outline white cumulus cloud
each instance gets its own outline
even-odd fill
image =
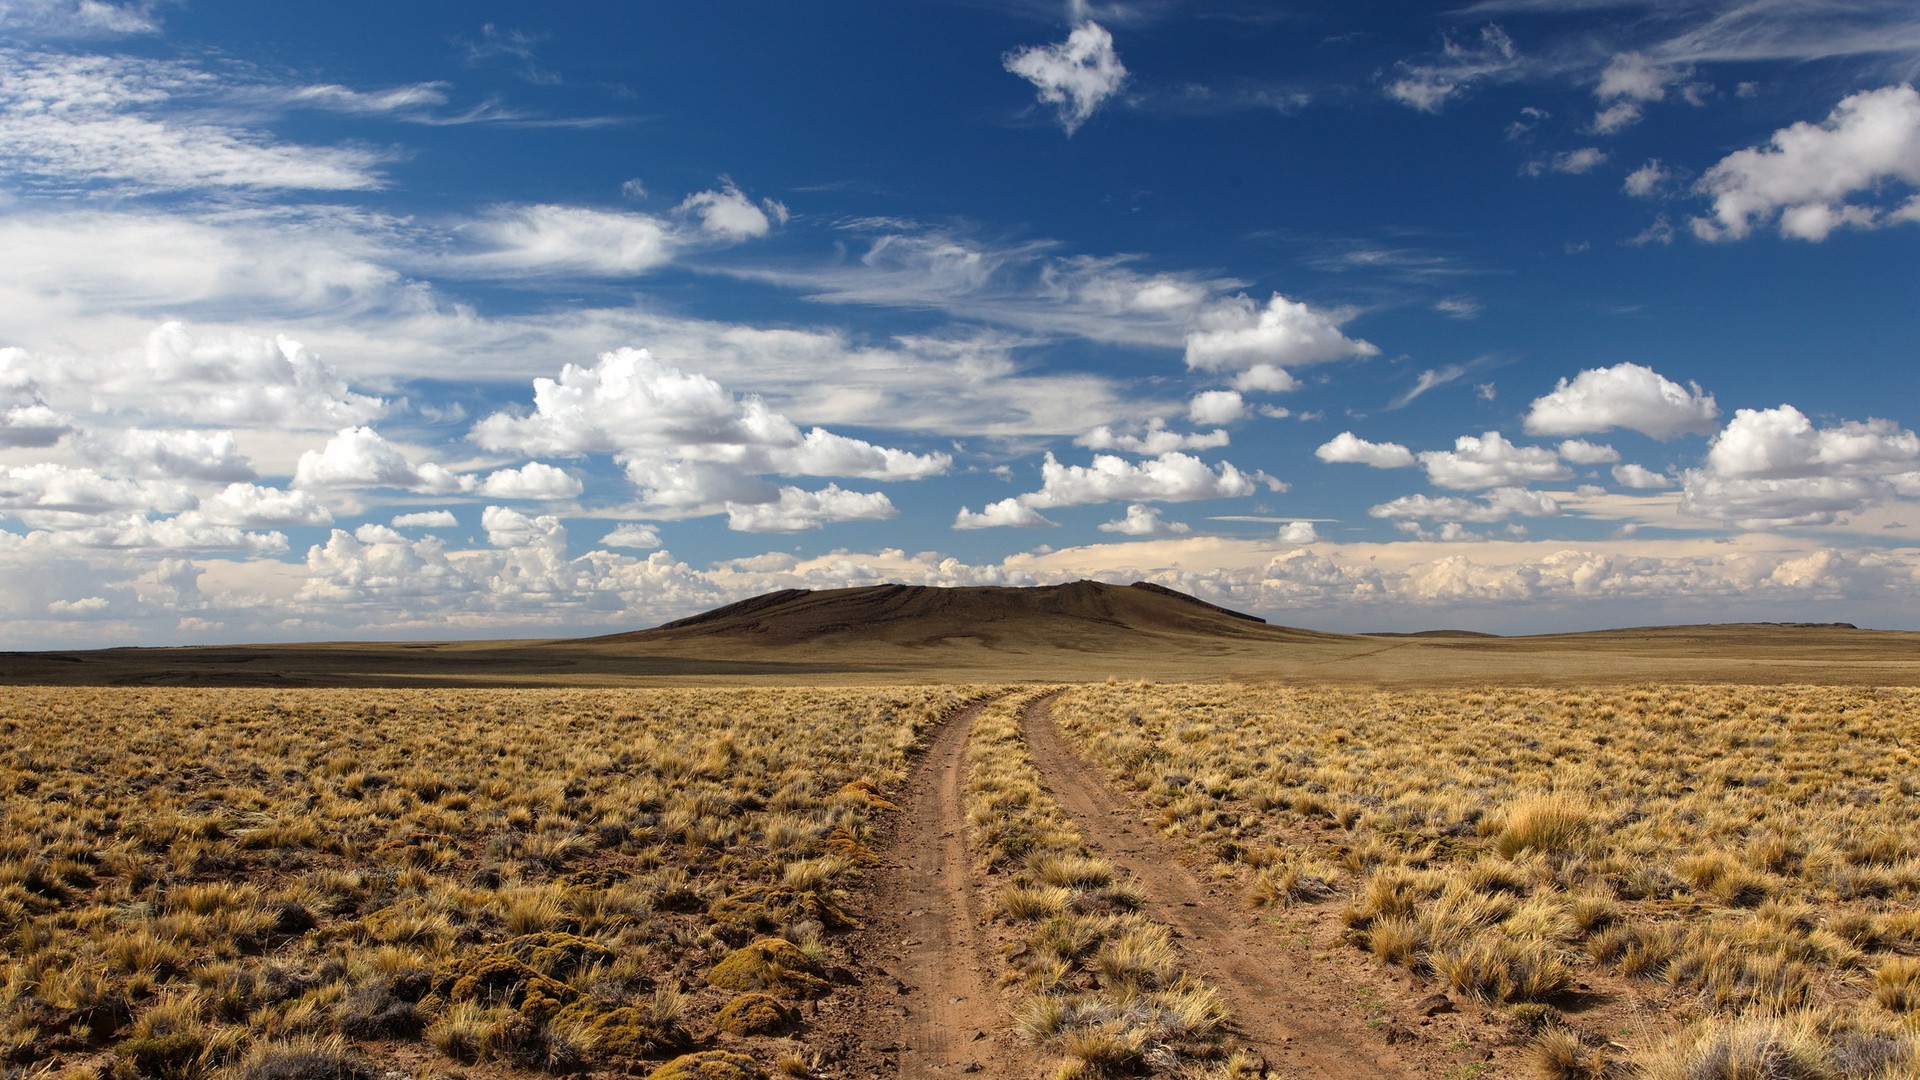
[[[98,390],[136,411],[209,423],[271,425],[296,430],[322,430],[344,424],[360,424],[386,414],[386,401],[354,392],[343,377],[298,341],[284,335],[270,338],[242,333],[196,334],[180,322],[168,322],[150,332],[140,355],[128,364],[107,364]]]
[[[748,504],[727,504],[728,527],[736,531],[758,533],[786,533],[813,530],[831,522],[885,520],[896,516],[897,510],[883,492],[864,493],[844,490],[830,483],[825,489],[810,491],[784,485],[774,501]]]
[[[229,485],[217,494],[202,501],[197,511],[198,519],[216,525],[228,525],[248,528],[265,526],[324,525],[333,522],[332,515],[306,491],[290,491],[247,483],[236,482]]]
[[[1752,529],[1833,524],[1845,514],[1856,512],[1887,496],[1888,486],[1865,478],[1835,476],[1724,478],[1705,471],[1690,470],[1683,475],[1682,507],[1687,511]]]
[[[1516,446],[1495,430],[1479,436],[1459,436],[1452,451],[1425,451],[1417,456],[1433,484],[1451,488],[1491,488],[1521,485],[1535,481],[1562,480],[1573,475],[1553,451],[1545,448]]]
[[[340,429],[320,451],[307,450],[299,457],[294,476],[295,487],[344,489],[388,487],[422,492],[449,493],[472,489],[472,477],[462,477],[435,463],[414,464],[399,449],[369,426]]]
[[[1591,127],[1598,134],[1614,134],[1641,119],[1645,105],[1665,100],[1670,86],[1689,77],[1693,71],[1689,66],[1659,62],[1639,52],[1627,52],[1614,55],[1603,73],[1595,90],[1595,96],[1603,105]]]
[[[573,498],[583,493],[584,485],[577,477],[557,467],[538,462],[531,462],[517,469],[503,469],[491,473],[480,482],[478,489],[479,493],[490,498],[514,500],[553,500]]]
[[[1522,423],[1530,434],[1575,435],[1625,428],[1665,440],[1684,433],[1702,433],[1713,430],[1720,411],[1713,397],[1694,383],[1684,387],[1644,366],[1632,363],[1624,363],[1607,368],[1584,370],[1572,380],[1561,379],[1553,391],[1533,401]]]
[[[41,396],[41,389],[32,373],[33,359],[23,348],[0,348],[0,447],[49,447],[74,430],[71,421],[48,406]]]
[[[1558,452],[1563,459],[1574,464],[1600,464],[1620,461],[1620,453],[1611,446],[1593,443],[1585,440],[1566,440],[1559,445]]]
[[[73,467],[51,462],[22,466],[0,466],[0,508],[32,521],[29,512],[88,515],[100,515],[121,511],[145,511],[178,512],[192,509],[198,501],[184,485],[168,482],[144,481],[105,474],[92,468]]]
[[[1384,469],[1389,468],[1410,467],[1416,464],[1415,456],[1406,446],[1391,442],[1377,443],[1359,438],[1350,431],[1346,431],[1315,449],[1315,456],[1328,463],[1356,463]]]
[[[1341,331],[1342,317],[1275,294],[1263,308],[1244,295],[1215,304],[1200,315],[1200,327],[1187,335],[1185,361],[1190,368],[1207,371],[1251,371],[1259,367],[1284,368],[1378,354],[1378,348],[1367,341],[1350,338]]]
[[[1643,490],[1654,490],[1670,488],[1675,484],[1670,477],[1634,463],[1625,463],[1614,466],[1611,472],[1615,481],[1625,487]]]
[[[1304,545],[1316,543],[1320,538],[1314,523],[1309,521],[1292,521],[1280,527],[1275,538],[1280,544],[1295,545]]]
[[[1808,417],[1789,404],[1766,410],[1741,409],[1711,444],[1706,464],[1718,476],[1741,478],[1814,476],[1818,475],[1883,476],[1910,470],[1920,458],[1920,436],[1888,420],[1844,421],[1834,428],[1816,428]]]
[[[531,516],[513,509],[499,506],[488,506],[483,509],[481,523],[489,544],[498,548],[552,548],[564,553],[567,533],[557,518],[547,515]]]
[[[1142,503],[1133,503],[1128,506],[1125,517],[1098,525],[1100,531],[1135,537],[1160,537],[1186,534],[1190,532],[1190,526],[1184,523],[1164,521],[1158,509]]]
[[[1096,22],[1085,21],[1074,28],[1064,43],[1024,48],[1010,52],[1002,59],[1005,69],[1035,85],[1040,102],[1054,106],[1060,123],[1070,136],[1104,102],[1119,92],[1128,75],[1116,52],[1111,34]]]
[[[607,547],[617,547],[643,549],[659,548],[663,545],[657,530],[653,527],[645,524],[628,522],[617,527],[601,538],[600,545]]]
[[[1163,418],[1153,418],[1141,434],[1117,433],[1111,425],[1101,425],[1076,438],[1074,444],[1095,450],[1116,450],[1147,456],[1157,456],[1178,450],[1219,448],[1229,444],[1230,436],[1223,428],[1205,432],[1182,433],[1168,429]]]
[[[1097,454],[1087,466],[1061,464],[1049,451],[1042,466],[1041,490],[1020,497],[1022,504],[1039,509],[1123,500],[1146,501],[1183,501],[1242,496],[1253,493],[1263,480],[1276,491],[1280,485],[1261,474],[1248,475],[1226,461],[1213,469],[1194,456],[1176,452],[1134,464],[1114,455]]]
[[[1010,497],[986,505],[978,512],[963,507],[957,513],[953,528],[959,530],[970,530],[995,527],[1017,527],[1021,528],[1052,527],[1057,524],[1025,504],[1017,497]]]
[[[90,615],[106,611],[113,605],[106,597],[93,596],[72,601],[60,600],[49,603],[46,610],[50,614],[58,616],[81,616]]]
[[[684,371],[639,349],[623,349],[602,355],[592,368],[568,364],[557,379],[539,378],[534,381],[534,407],[530,413],[497,412],[480,420],[469,437],[486,449],[538,455],[612,454],[650,503],[717,514],[724,504],[772,503],[783,497],[761,478],[766,475],[845,477],[886,481],[915,480],[947,472],[952,456],[943,452],[921,454],[879,445],[816,427],[805,431],[757,397],[737,397],[709,377]]]
[[[1740,150],[1722,159],[1702,176],[1695,189],[1713,200],[1712,216],[1691,219],[1694,234],[1705,240],[1738,240],[1776,220],[1782,236],[1818,242],[1838,227],[1873,228],[1899,221],[1920,220],[1920,195],[1912,195],[1899,207],[1888,207],[1884,197],[1920,187],[1920,91],[1909,85],[1895,85],[1846,96],[1821,124],[1799,122],[1775,132],[1768,145]]]
[[[40,448],[52,446],[73,429],[68,420],[44,404],[29,404],[9,407],[0,417],[0,447],[25,447]]]
[[[237,440],[231,431],[159,430],[132,428],[100,436],[89,436],[82,440],[82,452],[93,460],[114,467],[117,471],[143,476],[223,482],[251,480],[258,476],[252,464],[239,450]]]
[[[609,453],[621,457],[664,452],[683,457],[731,464],[744,471],[886,479],[915,479],[941,473],[951,466],[951,456],[943,453],[921,455],[878,446],[816,428],[805,432],[756,397],[738,398],[707,376],[688,373],[651,355],[646,349],[626,349],[604,354],[592,368],[568,364],[557,379],[536,378],[532,414],[493,413],[476,424],[470,436],[483,448],[539,454]]]
[[[1246,474],[1227,461],[1214,468],[1191,455],[1173,451],[1138,463],[1110,454],[1098,454],[1085,466],[1063,464],[1049,451],[1042,465],[1041,489],[990,504],[977,513],[965,508],[958,513],[954,528],[967,529],[1007,525],[1029,527],[1054,524],[1036,512],[1041,509],[1126,500],[1135,503],[1188,501],[1249,495],[1263,485],[1273,491],[1285,490],[1286,485],[1261,472]]]
[[[1639,198],[1648,198],[1656,196],[1669,189],[1674,180],[1674,173],[1662,164],[1659,159],[1651,159],[1627,175],[1622,188],[1627,194]]]
[[[335,528],[325,544],[311,546],[305,560],[307,577],[297,597],[303,602],[354,606],[379,601],[419,601],[436,606],[445,604],[450,598],[471,596],[484,580],[464,573],[448,559],[443,541],[432,536],[414,542],[389,529],[371,525],[351,533]]]
[[[1454,496],[1436,497],[1418,494],[1407,496],[1370,508],[1369,515],[1383,519],[1427,520],[1448,522],[1495,523],[1518,517],[1546,517],[1559,515],[1562,511],[1560,504],[1550,495],[1517,487],[1502,487],[1487,492],[1478,500]]]
[[[785,224],[789,218],[789,212],[783,203],[766,198],[757,204],[732,183],[725,183],[720,189],[698,192],[688,196],[676,209],[678,213],[689,215],[697,219],[701,231],[709,237],[731,242],[757,238],[767,235],[776,224]]]
[[[1682,474],[1683,506],[1692,512],[1752,527],[1825,524],[1896,494],[1920,495],[1920,436],[1888,420],[1844,421],[1833,427],[1820,428],[1791,404],[1768,410],[1740,409],[1711,445],[1703,467]]]
[[[1189,403],[1188,416],[1193,423],[1203,425],[1216,425],[1230,423],[1241,418],[1246,412],[1246,402],[1239,392],[1232,390],[1208,390],[1195,395]]]
[[[1285,393],[1297,389],[1300,384],[1297,378],[1284,369],[1269,363],[1257,363],[1235,374],[1232,384],[1234,390],[1245,392]]]
[[[288,538],[278,531],[252,532],[237,526],[215,524],[189,514],[153,519],[143,514],[130,514],[93,525],[64,532],[60,535],[60,543],[76,547],[169,553],[227,551],[263,556],[276,556],[288,551]]]
[[[458,521],[452,511],[440,510],[414,512],[397,515],[389,522],[393,528],[450,528],[458,526]]]

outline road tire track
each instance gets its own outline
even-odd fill
[[[868,1068],[857,1076],[883,1075],[890,1064],[901,1078],[975,1074],[1000,1077],[1037,1076],[1039,1067],[1008,1034],[1008,1012],[994,978],[995,966],[975,874],[966,849],[966,752],[974,719],[990,701],[978,701],[939,723],[897,800],[901,810],[881,851],[883,862],[862,897],[865,926],[855,947],[863,967],[873,968],[855,999],[860,1052],[850,1056]]]
[[[1354,988],[1319,986],[1316,973],[1267,936],[1249,927],[1251,917],[1237,896],[1211,890],[1178,859],[1182,848],[1140,822],[1137,812],[1107,784],[1103,776],[1062,737],[1052,717],[1050,696],[1036,699],[1022,711],[1022,732],[1044,785],[1099,853],[1127,872],[1144,891],[1148,916],[1174,929],[1185,967],[1211,985],[1233,1013],[1232,1029],[1271,1066],[1306,1076],[1365,1080],[1422,1075],[1350,1011]]]

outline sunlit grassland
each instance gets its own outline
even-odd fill
[[[978,692],[965,687],[681,691],[8,689],[0,715],[0,1058],[23,1073],[168,1077],[376,1076],[391,1068],[572,1071],[609,1065],[679,1076],[666,1062],[699,1047],[719,1076],[731,1053],[796,1070],[806,1048],[781,1041],[797,1000],[827,992],[849,874],[874,857],[868,844],[877,794],[903,780],[909,750],[928,723]]]
[[[1070,689],[1055,708],[1063,727],[1126,786],[1143,795],[1164,830],[1199,845],[1245,884],[1249,902],[1339,913],[1351,945],[1455,993],[1488,1002],[1535,1035],[1531,1063],[1541,1076],[1599,1076],[1605,1071],[1700,1080],[1752,1076],[1829,1077],[1915,1076],[1920,1013],[1920,827],[1913,816],[1920,787],[1920,692],[1909,689],[1720,686],[1415,692],[1267,687],[1113,684]],[[1629,1030],[1597,1031],[1579,1020],[1599,996],[1653,1021]]]
[[[1046,793],[1019,731],[1022,698],[992,702],[976,720],[968,753],[968,839],[991,894],[992,915],[1013,933],[1004,980],[1018,990],[1015,1024],[1021,1034],[1056,1059],[1055,1080],[1086,1080],[1114,1075],[1225,1079],[1264,1075],[1256,1059],[1234,1050],[1223,1026],[1228,1017],[1214,989],[1183,969],[1167,928],[1142,913],[1139,888],[1090,847],[1057,803]]]

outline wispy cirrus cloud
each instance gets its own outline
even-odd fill
[[[1852,81],[1861,77],[1906,80],[1920,76],[1920,10],[1906,0],[1482,0],[1449,13],[1460,21],[1525,16],[1536,47],[1522,55],[1496,26],[1483,27],[1477,42],[1470,37],[1448,38],[1440,56],[1404,60],[1386,89],[1388,96],[1433,113],[1478,84],[1505,81],[1571,82],[1590,87],[1598,107],[1584,131],[1611,137],[1641,120],[1650,108],[1673,99],[1701,106],[1727,91],[1712,82],[1716,66],[1847,60]],[[1579,15],[1600,10],[1624,13],[1600,25]],[[1558,28],[1546,18],[1576,16]]]
[[[1638,38],[1636,44],[1618,50],[1636,49],[1650,63],[1670,68],[1696,63],[1815,60],[1828,58],[1881,56],[1896,59],[1920,52],[1920,11],[1902,0],[1648,0],[1480,0],[1453,13],[1464,19],[1519,13],[1561,14],[1576,11],[1629,10],[1644,12],[1643,18],[1619,21],[1620,28]]]
[[[10,175],[31,189],[120,195],[209,194],[231,189],[253,192],[343,192],[379,190],[390,184],[384,170],[398,152],[362,143],[318,145],[284,139],[274,132],[275,122],[290,112],[306,110],[435,126],[475,123],[592,124],[596,119],[549,120],[489,103],[453,107],[450,84],[433,80],[374,89],[292,80],[239,61],[162,59],[101,52],[66,52],[0,48],[0,175]]]
[[[1515,78],[1526,69],[1526,64],[1512,38],[1498,25],[1490,24],[1481,28],[1475,37],[1464,39],[1444,37],[1439,55],[1401,62],[1383,89],[1387,97],[1422,112],[1437,113],[1477,83]]]
[[[1142,269],[1143,258],[1132,255],[1075,255],[1057,241],[1039,238],[1000,239],[971,235],[964,231],[890,219],[864,219],[843,223],[841,231],[865,244],[859,255],[834,263],[780,264],[733,261],[714,272],[784,286],[818,302],[929,310],[1048,335],[1068,335],[1096,341],[1181,346],[1200,315],[1245,286],[1237,279],[1189,272]]]
[[[154,0],[115,3],[108,0],[12,0],[0,9],[0,30],[13,36],[26,38],[41,37],[80,39],[152,34],[161,30]]]
[[[386,182],[378,170],[387,155],[361,147],[306,145],[279,141],[265,131],[191,109],[177,109],[183,100],[217,95],[222,88],[215,74],[186,63],[101,55],[70,55],[0,50],[0,169],[33,186],[67,190],[104,189],[135,194],[220,189],[347,191],[379,188]]]
[[[1850,57],[1885,57],[1896,62],[1920,55],[1920,11],[1902,0],[1734,0],[1722,3],[1702,3],[1685,7],[1681,25],[1646,50],[1656,59],[1671,64],[1768,61],[1773,60],[1797,61]]]

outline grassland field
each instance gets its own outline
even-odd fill
[[[996,946],[987,954],[1005,1030],[1026,1057],[998,1059],[1007,1076],[1297,1076],[1233,1014],[1235,986],[1209,984],[1204,942],[1184,936],[1057,802],[1022,733],[1048,723],[1269,946],[1289,977],[1350,999],[1354,1038],[1415,1075],[1839,1080],[1920,1077],[1920,835],[1913,819],[1920,689],[1803,686],[1488,687],[1429,690],[1111,681],[1062,687],[925,686],[627,690],[11,688],[0,706],[0,1054],[9,1077],[275,1080],[616,1074],[655,1078],[869,1075],[888,1068],[898,1009],[859,1016],[881,975],[857,928],[873,919],[903,790],[937,724],[967,722],[967,803],[959,829]],[[1410,1003],[1437,995],[1449,1015],[1431,1029]]]

